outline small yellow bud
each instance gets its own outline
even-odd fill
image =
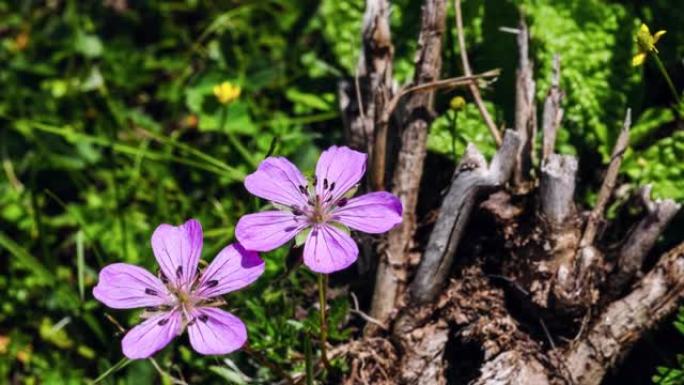
[[[666,31],[661,30],[652,35],[648,26],[642,23],[638,32],[637,31],[636,39],[638,52],[634,56],[632,60],[632,66],[640,66],[645,61],[647,54],[652,52],[659,53],[655,45],[658,41],[666,32]]]
[[[213,87],[213,92],[217,99],[220,103],[225,105],[230,103],[236,100],[240,96],[241,92],[241,88],[237,85],[231,83],[227,81],[225,81]]]
[[[454,96],[450,101],[450,108],[453,110],[458,111],[464,108],[466,104],[466,102],[464,98],[460,96]]]

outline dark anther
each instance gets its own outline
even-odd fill
[[[161,326],[163,326],[169,322],[169,321],[168,317],[167,319],[163,319],[159,321],[158,320],[158,325]]]
[[[157,269],[157,275],[164,284],[168,283],[168,279],[165,275],[161,270],[162,269]]]
[[[308,192],[305,186],[301,185],[298,186],[298,187],[300,191],[303,195],[308,195]]]
[[[332,201],[333,196],[331,195],[330,195],[325,199],[325,203],[330,203],[328,202]]]
[[[335,187],[335,182],[332,182],[330,186],[330,191],[333,191]]]
[[[176,271],[176,275],[179,280],[181,278],[183,274],[183,270],[182,266],[179,266]]]
[[[292,208],[292,213],[296,216],[298,216],[303,214],[302,210],[300,210],[300,209],[296,207],[292,207],[291,210]]]
[[[328,182],[327,178],[324,178],[323,185],[324,189],[328,189]]]
[[[210,280],[205,283],[205,287],[210,288],[212,288],[218,285],[218,280]]]
[[[154,290],[150,288],[146,288],[145,291],[146,294],[151,295],[158,295],[157,291]]]
[[[348,203],[348,199],[346,197],[342,197],[337,203],[337,206],[340,207],[344,207]]]
[[[314,187],[317,185],[317,177],[315,176],[314,175],[312,183]]]
[[[150,307],[146,307],[145,310],[149,312],[154,312],[159,310],[159,308],[157,307],[152,306]]]
[[[187,326],[191,326],[197,321],[195,320],[197,319],[193,318],[188,322]]]
[[[207,322],[209,317],[205,314],[203,314],[198,317],[200,321],[203,321],[201,322],[205,323]]]
[[[294,226],[290,226],[292,227],[287,227],[283,230],[286,232],[290,232],[295,230],[296,229],[298,228]]]

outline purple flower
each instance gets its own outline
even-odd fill
[[[277,248],[299,234],[306,235],[303,253],[304,263],[314,272],[329,273],[346,268],[358,258],[358,247],[348,233],[347,227],[363,232],[376,234],[386,232],[402,221],[402,205],[397,197],[387,192],[373,192],[350,199],[357,184],[365,173],[367,155],[345,147],[333,146],[322,153],[316,167],[315,175],[310,185],[297,167],[283,157],[270,157],[261,162],[257,170],[245,178],[245,185],[248,191],[257,196],[270,201],[281,210],[260,212],[243,216],[236,226],[236,237],[248,250],[267,251]]]
[[[254,282],[264,271],[264,262],[256,252],[246,250],[239,244],[232,244],[222,249],[209,266],[199,274],[197,270],[203,243],[203,235],[200,223],[195,220],[190,220],[181,226],[159,225],[153,234],[151,240],[154,255],[161,269],[160,279],[141,267],[123,263],[115,263],[107,266],[100,271],[98,284],[93,290],[94,297],[109,307],[117,309],[146,308],[145,321],[130,330],[122,339],[122,349],[125,356],[131,359],[147,358],[164,347],[187,327],[191,346],[201,354],[227,354],[241,348],[247,340],[246,327],[239,318],[215,307],[223,304],[219,296],[242,288]]]

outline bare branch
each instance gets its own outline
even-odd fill
[[[471,82],[468,87],[475,101],[479,111],[489,130],[497,146],[501,146],[501,136],[482,99],[479,88],[475,82]],[[462,18],[461,5],[461,0],[455,0],[454,2],[456,23],[457,28],[459,48],[464,72],[466,76],[472,75],[472,72],[468,58],[466,48]]]
[[[553,60],[553,66],[552,81],[544,103],[542,128],[543,136],[542,161],[546,160],[554,151],[556,138],[564,112],[561,106],[563,96],[563,92],[560,88],[560,56],[556,53]]]
[[[592,244],[595,238],[598,226],[603,220],[604,211],[615,186],[620,166],[629,142],[629,129],[631,125],[631,109],[627,109],[625,118],[622,129],[615,144],[607,172],[599,192],[596,204],[590,214],[580,243],[580,247],[586,247]]]

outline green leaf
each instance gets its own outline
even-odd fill
[[[103,45],[100,39],[95,35],[82,33],[78,33],[76,37],[75,47],[76,51],[82,54],[88,58],[96,58],[102,55],[103,51]]]

